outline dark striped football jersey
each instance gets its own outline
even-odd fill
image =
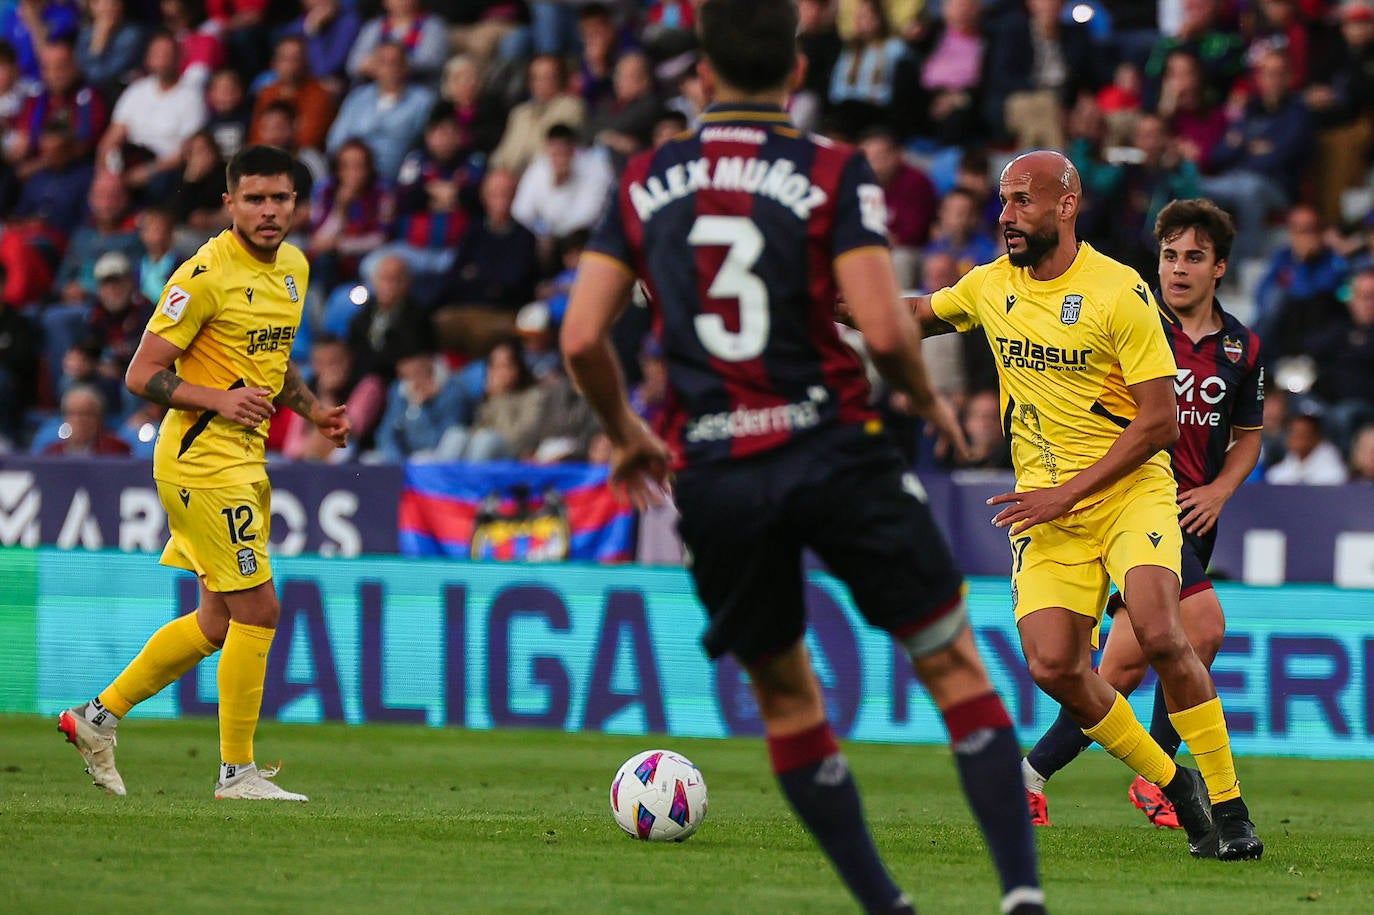
[[[1264,369],[1260,359],[1260,338],[1214,301],[1213,306],[1221,322],[1221,329],[1194,343],[1165,305],[1161,307],[1164,328],[1171,345],[1178,369],[1175,384],[1180,435],[1172,450],[1172,462],[1180,493],[1211,482],[1218,476],[1231,440],[1232,430],[1255,430],[1263,427]]]
[[[834,269],[836,259],[861,248],[886,247],[884,197],[865,158],[854,148],[802,133],[774,106],[737,106],[709,108],[700,128],[630,160],[587,250],[614,259],[643,281],[653,318],[652,329],[667,359],[670,392],[659,430],[673,447],[678,467],[762,453],[819,429],[840,424],[877,424],[862,360],[840,337],[833,316],[837,293]]]

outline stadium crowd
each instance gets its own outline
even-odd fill
[[[704,106],[689,0],[604,3],[575,0],[5,0],[0,3],[0,449],[49,454],[149,454],[160,409],[130,397],[121,376],[170,272],[229,221],[222,203],[225,159],[249,142],[284,146],[298,157],[295,241],[313,264],[304,321],[291,349],[322,401],[347,405],[357,441],[343,453],[284,410],[270,430],[273,454],[293,460],[606,460],[608,445],[561,369],[555,336],[580,251],[625,160],[696,124]],[[1086,188],[1079,228],[1087,242],[1156,279],[1153,218],[1170,199],[1209,195],[1232,211],[1240,228],[1221,298],[1264,338],[1269,370],[1264,456],[1257,474],[1284,484],[1374,479],[1374,0],[799,0],[807,74],[789,109],[798,126],[861,146],[886,192],[894,257],[905,285],[928,292],[1002,253],[996,174],[1016,150],[1060,147],[1078,164]],[[962,468],[1010,467],[987,343],[961,335],[927,342],[935,379],[960,410],[975,454]],[[639,411],[651,421],[662,411],[667,377],[644,307],[631,308],[616,331]],[[890,395],[890,415],[918,466],[951,466]]]

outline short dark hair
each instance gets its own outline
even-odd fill
[[[1156,220],[1153,234],[1157,242],[1162,244],[1174,240],[1191,227],[1200,238],[1209,241],[1213,247],[1218,261],[1227,261],[1237,232],[1232,216],[1210,199],[1196,198],[1172,201],[1161,210]]]
[[[717,75],[730,86],[747,93],[758,93],[782,87],[795,63],[797,53],[796,36],[798,25],[798,10],[793,0],[706,0],[697,12],[702,50]]]
[[[579,22],[594,19],[601,19],[609,21],[614,20],[610,5],[602,2],[590,2],[582,5],[577,17]]]
[[[295,159],[288,151],[277,147],[258,144],[245,147],[233,156],[226,167],[226,181],[228,190],[232,193],[236,190],[241,179],[246,176],[266,176],[285,175],[294,179],[295,167]]]
[[[265,106],[258,116],[259,119],[268,114],[273,113],[277,113],[282,114],[294,123],[298,115],[296,106],[289,102],[282,99],[276,99]]]
[[[572,127],[564,123],[555,123],[548,128],[545,135],[546,141],[564,141],[576,145],[577,139],[577,133]]]

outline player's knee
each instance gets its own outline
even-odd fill
[[[1072,694],[1088,675],[1089,669],[1081,658],[1049,653],[1038,653],[1028,656],[1028,667],[1032,679],[1044,692],[1053,697],[1058,697]]]
[[[1152,666],[1175,663],[1194,651],[1181,627],[1171,627],[1144,632],[1136,632],[1144,659]]]

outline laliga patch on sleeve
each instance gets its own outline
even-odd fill
[[[161,311],[174,322],[181,318],[191,298],[190,294],[178,286],[174,285],[166,293]]]

